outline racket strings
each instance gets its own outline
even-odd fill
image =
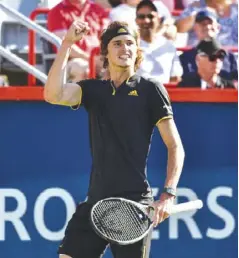
[[[102,203],[94,209],[93,217],[93,221],[95,225],[102,234],[108,238],[119,241],[129,241],[136,238],[141,236],[149,227],[151,223],[150,223],[149,219],[145,216],[145,212],[139,208],[129,203],[118,201],[120,202],[114,202],[108,201]]]

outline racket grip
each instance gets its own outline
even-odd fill
[[[152,221],[153,219],[155,210],[153,206],[148,206],[147,210],[148,214],[148,216]]]
[[[192,201],[179,204],[174,205],[171,210],[170,214],[174,214],[176,213],[188,211],[192,210],[201,209],[203,206],[203,202],[200,200],[194,200],[196,201]]]

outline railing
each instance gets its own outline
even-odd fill
[[[29,44],[28,60],[30,65],[35,66],[36,64],[36,55],[35,51],[36,39],[36,35],[34,30],[29,30],[28,33],[28,46]],[[38,15],[43,14],[47,14],[49,11],[49,9],[43,8],[36,8],[30,15],[30,17],[31,21],[35,21],[35,19]],[[36,79],[32,74],[28,74],[28,85],[36,85]],[[59,45],[56,46],[59,47]]]
[[[95,58],[98,54],[99,56],[100,50],[100,48],[98,47],[94,47],[96,48],[93,48],[90,55],[89,66],[89,78],[95,78],[96,74]]]
[[[36,77],[41,81],[44,83],[45,83],[47,79],[47,75],[43,73],[37,69],[33,66],[32,66],[22,59],[20,58],[16,55],[12,53],[8,50],[7,50],[1,46],[0,47],[0,55],[22,68],[30,74],[34,75]]]
[[[17,11],[9,7],[3,3],[0,3],[0,9],[1,9],[6,13],[16,19],[20,23],[25,26],[30,30],[35,31],[43,38],[49,41],[58,47],[61,45],[61,39],[41,26],[35,23],[27,17],[23,15]],[[34,55],[29,54],[29,64],[28,64],[23,60],[20,61],[18,56],[17,58],[16,54],[10,53],[11,55],[8,56],[9,53],[5,51],[1,48],[1,52],[3,56],[11,61],[15,60],[14,61],[14,63],[19,66],[24,70],[27,71],[30,75],[31,80],[28,81],[28,85],[35,85],[35,76],[36,77],[40,80],[44,82],[45,82],[45,79],[44,79],[46,75],[35,68],[34,58],[32,59],[31,59]],[[35,47],[34,36],[32,41],[29,35],[29,41],[32,43],[31,48],[33,48],[33,53],[35,53]],[[30,83],[34,82],[33,84]]]
[[[96,76],[95,62],[95,58],[98,54],[99,56],[100,50],[100,48],[98,47],[94,47],[96,48],[93,48],[90,54],[89,65],[89,78],[95,78]]]

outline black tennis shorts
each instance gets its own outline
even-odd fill
[[[86,202],[83,202],[78,205],[76,210],[68,224],[65,233],[65,237],[60,245],[58,250],[58,254],[65,254],[74,258],[100,258],[108,246],[110,247],[114,258],[148,258],[149,256],[151,235],[140,241],[136,243],[129,245],[122,246],[114,244],[110,244],[95,233],[91,225],[90,220],[90,213],[92,205]]]

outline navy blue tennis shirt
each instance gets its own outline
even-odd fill
[[[146,164],[148,155],[154,126],[161,120],[173,116],[171,104],[166,90],[161,83],[135,75],[117,88],[115,88],[110,80],[98,80],[92,79],[84,80],[78,83],[82,89],[82,98],[81,103],[87,111],[89,116],[90,143],[92,158],[92,168],[88,193],[88,203],[94,203],[104,198],[116,196],[126,197],[132,194],[150,195],[151,191],[147,179]]]

